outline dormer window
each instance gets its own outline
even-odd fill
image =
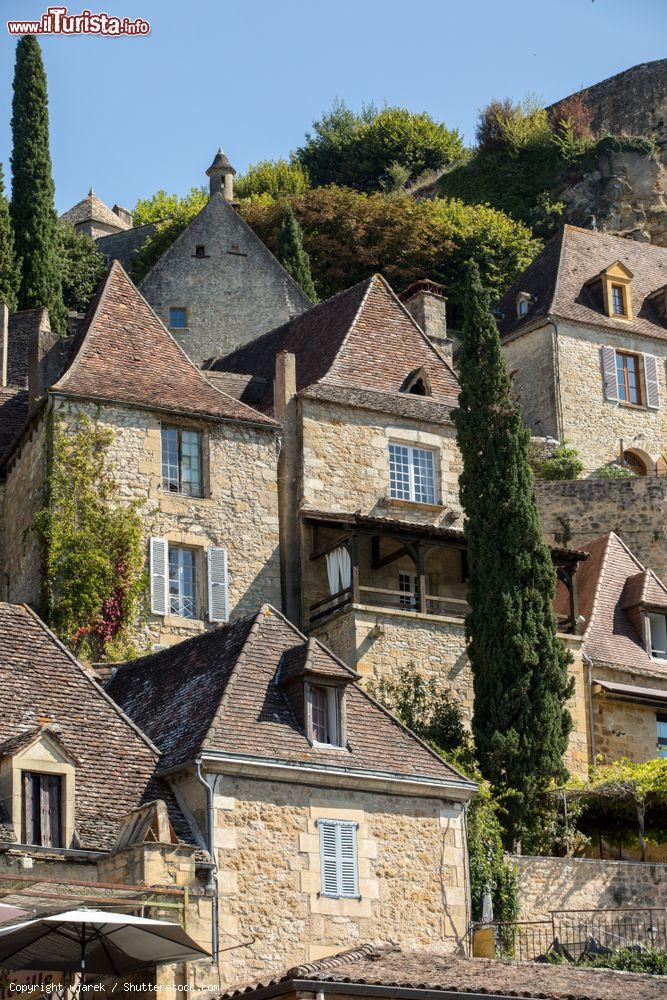
[[[647,614],[650,649],[650,653],[653,659],[667,660],[667,615],[663,613],[656,613],[650,612]]]
[[[598,306],[602,305],[603,309],[610,318],[624,320],[632,320],[631,285],[633,274],[621,261],[617,261],[589,280],[587,284]]]
[[[315,745],[341,746],[340,722],[339,690],[335,687],[320,685],[308,685],[308,700],[310,720],[310,738]]]
[[[528,292],[521,292],[517,295],[516,302],[516,307],[517,317],[521,318],[526,316],[528,314],[530,305],[533,300],[532,295]]]
[[[428,396],[432,395],[431,385],[427,369],[422,366],[411,373],[405,381],[401,389],[402,392],[422,396]]]
[[[62,790],[63,778],[59,775],[25,771],[22,774],[22,842],[25,844],[46,847],[62,848]]]

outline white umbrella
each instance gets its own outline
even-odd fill
[[[180,924],[91,909],[80,909],[37,918],[6,926],[0,925],[0,967],[10,970],[69,971],[102,975],[120,976],[154,964],[176,963],[209,957],[209,953],[190,938]]]

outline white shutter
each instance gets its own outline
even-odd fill
[[[359,893],[356,830],[356,824],[337,820],[319,820],[321,869],[321,891],[323,895],[338,898],[359,898]]]
[[[167,615],[168,587],[168,545],[167,540],[153,536],[150,540],[150,566],[151,588],[151,612],[160,615]]]
[[[213,622],[227,622],[229,617],[228,598],[228,584],[227,551],[224,547],[208,547],[207,554],[208,598],[208,619]]]
[[[614,401],[618,401],[618,386],[616,366],[616,353],[614,347],[602,347],[601,351],[605,398]]]
[[[656,357],[645,353],[644,358],[644,369],[646,397],[646,404],[649,408],[658,409],[660,405],[660,397],[658,369],[658,361]]]
[[[338,887],[337,823],[333,821],[319,820],[318,824],[320,835],[321,887],[322,894],[326,896],[335,897],[339,896]]]

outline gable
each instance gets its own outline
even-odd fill
[[[611,279],[617,279],[623,281],[629,281],[634,277],[633,272],[620,261],[616,261],[615,263],[608,267],[604,273]]]

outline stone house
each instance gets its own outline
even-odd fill
[[[565,225],[501,299],[496,309],[507,366],[513,371],[526,422],[533,435],[568,442],[580,452],[588,476],[604,466],[620,462],[639,475],[665,474],[667,461],[667,249],[657,246]]]
[[[667,755],[667,588],[651,570],[647,570],[613,531],[585,545],[590,557],[581,564],[577,574],[578,610],[584,620],[582,653],[586,668],[590,757],[613,761],[625,757],[640,762]],[[565,601],[562,590],[557,599],[557,607]]]
[[[191,359],[199,366],[206,360],[229,352],[309,308],[312,302],[240,216],[233,203],[233,176],[236,172],[221,149],[207,171],[210,182],[210,200],[160,258],[140,284],[143,295]]]
[[[402,303],[381,276],[377,274],[214,363],[212,373],[223,387],[279,419],[284,427],[279,476],[284,611],[307,632],[323,641],[367,680],[378,680],[412,666],[424,675],[437,675],[454,694],[469,719],[472,709],[472,680],[465,643],[467,561],[458,494],[461,461],[452,418],[459,386],[451,363],[452,345],[446,334],[445,301],[438,286],[423,282],[408,290]],[[572,603],[561,617],[561,628],[574,655],[577,686],[570,764],[581,772],[588,764],[583,674],[575,623],[574,571],[583,554],[554,548],[554,560]]]
[[[358,675],[316,640],[307,637],[271,606],[265,604],[256,614],[141,659],[119,666],[107,684],[107,692],[162,752],[156,775],[168,784],[200,845],[213,860],[218,901],[216,917],[219,969],[224,983],[237,983],[275,971],[287,964],[314,960],[365,939],[446,953],[462,946],[470,919],[464,807],[476,788],[379,706],[357,683]]]
[[[91,187],[87,196],[70,209],[60,216],[59,221],[64,224],[72,225],[78,233],[88,235],[95,239],[126,231],[132,229],[132,212],[116,204],[111,210],[102,200],[97,197]]]
[[[147,567],[150,572],[150,608],[136,635],[140,645],[167,644],[248,611],[266,598],[280,604],[277,474],[277,422],[217,389],[185,355],[118,264],[114,262],[76,336],[58,340],[46,329],[26,347],[27,337],[6,336],[12,372],[14,351],[30,354],[27,376],[18,374],[29,388],[7,387],[7,407],[22,418],[5,433],[10,439],[0,461],[3,533],[2,564],[4,596],[11,601],[40,605],[43,588],[40,546],[32,527],[49,475],[49,443],[54,427],[67,434],[80,426],[82,415],[113,432],[108,455],[113,478],[124,500],[138,504]]]

